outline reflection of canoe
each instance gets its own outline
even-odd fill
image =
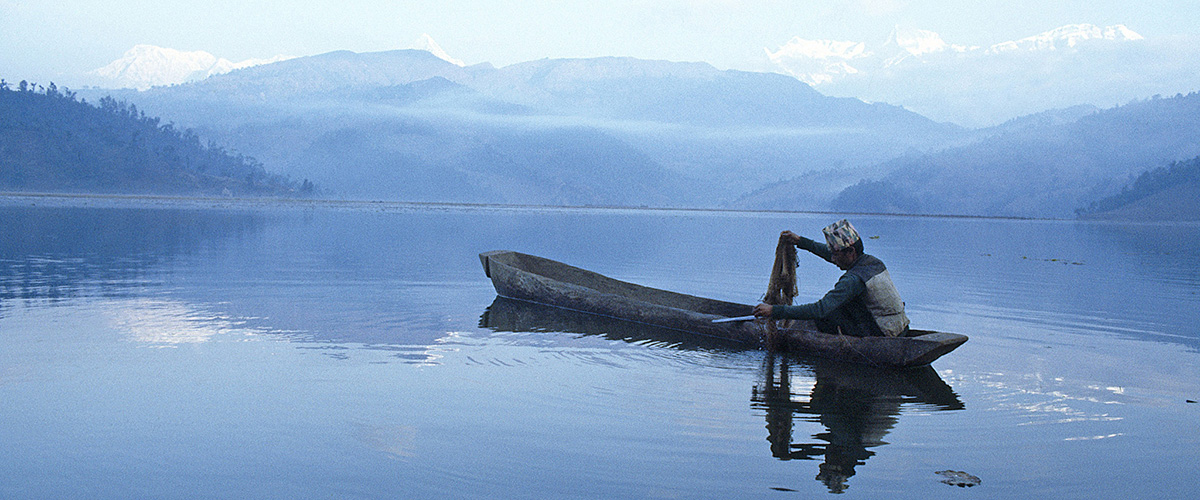
[[[836,387],[838,392],[849,391],[873,401],[882,401],[918,407],[923,411],[961,410],[965,407],[951,386],[944,381],[933,367],[927,365],[904,370],[892,370],[834,362],[822,359],[800,358],[788,355],[774,355],[764,359],[764,378],[768,379],[769,363],[774,362],[777,369],[785,366],[795,370],[798,375],[814,378],[816,385]],[[805,393],[795,393],[789,400],[788,406],[799,413],[816,414],[829,413],[850,414],[856,411],[853,407],[838,408],[833,411],[815,411],[811,403],[812,387],[808,387]]]
[[[749,315],[753,306],[696,297],[632,284],[540,257],[508,251],[491,251],[479,255],[485,271],[500,296],[533,302],[686,332],[722,338],[757,346],[763,344],[767,327],[760,321],[712,323],[716,319]],[[966,342],[966,335],[916,330],[906,337],[854,337],[824,334],[815,329],[810,321],[798,321],[795,326],[780,332],[786,349],[833,359],[890,367],[924,366]]]
[[[479,326],[499,332],[556,332],[600,336],[607,339],[635,343],[646,343],[686,350],[732,350],[752,348],[757,346],[715,337],[699,335],[674,329],[632,322],[616,318],[594,314],[582,314],[577,311],[538,303],[498,296],[481,316]]]

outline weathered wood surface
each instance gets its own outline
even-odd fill
[[[510,251],[493,251],[479,254],[484,270],[500,296],[543,304],[696,334],[722,338],[756,346],[765,346],[767,328],[764,321],[713,323],[714,319],[750,315],[754,306],[697,297],[633,284],[548,259]],[[906,337],[854,337],[821,333],[808,321],[793,321],[791,327],[780,330],[783,348],[827,358],[886,367],[910,367],[927,365],[965,342],[967,337],[959,334],[914,330]]]

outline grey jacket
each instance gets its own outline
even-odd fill
[[[871,255],[864,254],[843,275],[829,292],[817,302],[793,306],[779,305],[772,308],[772,319],[803,319],[818,320],[827,318],[837,309],[846,308],[847,316],[854,318],[873,318],[873,324],[862,325],[878,335],[895,336],[903,334],[910,323],[904,312],[904,305],[883,262]],[[832,263],[832,254],[827,245],[802,237],[797,246]]]

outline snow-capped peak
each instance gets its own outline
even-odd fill
[[[813,40],[795,37],[775,52],[764,49],[768,57],[773,63],[786,68],[790,74],[810,85],[815,85],[832,81],[835,77],[857,73],[857,69],[850,65],[849,61],[871,56],[864,43],[847,41],[823,40]]]
[[[865,44],[861,42],[826,40],[812,40],[795,37],[777,51],[773,53],[768,50],[768,55],[773,59],[783,57],[804,57],[816,59],[840,59],[845,60],[863,57],[866,53]]]
[[[938,33],[926,30],[896,26],[882,45],[870,47],[862,42],[806,39],[796,36],[777,51],[765,50],[769,60],[783,72],[812,85],[829,83],[851,75],[865,75],[875,70],[961,58],[976,59],[1014,51],[1033,52],[1070,49],[1082,44],[1098,41],[1124,42],[1142,40],[1142,36],[1122,25],[1103,27],[1087,24],[1075,24],[1060,27],[1034,36],[996,44],[988,48],[949,44]]]
[[[219,58],[205,51],[195,51],[187,52],[144,44],[140,44],[126,51],[122,57],[103,67],[93,70],[90,74],[100,77],[106,85],[114,85],[120,88],[134,88],[140,90],[146,90],[154,86],[170,85],[199,80],[238,69],[285,60],[291,58],[287,56],[278,56],[268,59],[250,59],[235,63],[223,58]]]
[[[1050,50],[1056,50],[1075,47],[1080,43],[1087,40],[1131,41],[1142,40],[1142,36],[1123,25],[1118,25],[1102,27],[1090,24],[1076,24],[1064,26],[1033,36],[994,45],[988,49],[988,53],[997,53],[1021,50],[1027,51]]]
[[[912,55],[919,55],[931,53],[942,52],[948,49],[950,45],[944,41],[938,33],[932,31],[896,26],[890,34],[883,46],[895,46]]]
[[[927,30],[895,26],[881,50],[885,54],[893,54],[884,61],[884,67],[892,66],[913,57],[920,58],[924,56],[949,52],[964,53],[978,48],[951,44],[944,41],[938,33]]]
[[[466,64],[461,60],[453,58],[446,53],[432,38],[429,34],[424,33],[408,47],[411,49],[427,51],[438,58],[463,68]]]

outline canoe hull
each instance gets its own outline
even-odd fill
[[[614,279],[552,260],[511,251],[493,251],[480,254],[481,263],[499,296],[543,304],[696,334],[722,338],[756,346],[767,346],[768,327],[765,321],[713,323],[716,319],[752,314],[753,306],[703,298],[646,287]],[[789,328],[779,330],[777,347],[833,359],[887,367],[906,367],[927,365],[965,342],[967,336],[937,332],[919,332],[907,337],[853,337],[821,333],[808,321],[793,321]]]
[[[699,311],[664,305],[660,302],[684,305],[691,301],[695,307],[697,298],[623,282],[550,260],[513,252],[490,252],[481,255],[481,260],[498,294],[504,297],[534,302],[641,323],[719,337],[746,343],[758,344],[763,336],[753,322],[714,324],[712,320],[727,317],[725,313],[738,316],[751,314],[752,306],[703,299],[707,306]]]

